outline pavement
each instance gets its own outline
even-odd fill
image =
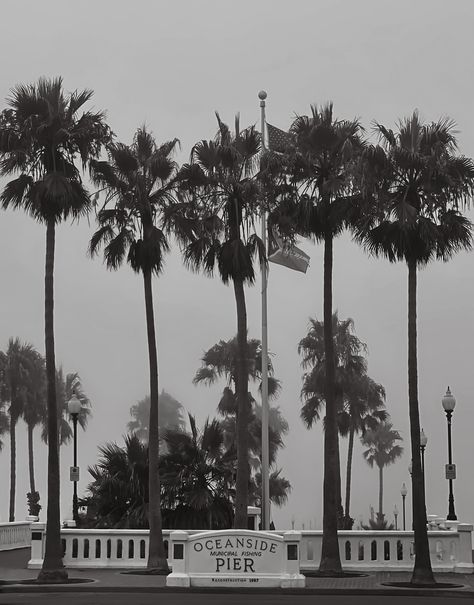
[[[58,585],[43,585],[14,583],[23,580],[34,580],[38,574],[38,570],[30,570],[26,568],[31,549],[18,549],[0,552],[0,593],[61,592],[77,593],[82,592],[97,593],[102,592],[141,593],[166,592],[171,593],[184,592],[233,593],[236,589],[222,588],[194,588],[188,589],[166,588],[166,576],[133,575],[118,569],[68,569],[69,578],[86,579],[93,581]],[[271,593],[298,594],[351,595],[394,595],[415,596],[452,597],[474,599],[474,574],[436,574],[436,581],[442,583],[451,583],[460,584],[461,588],[437,589],[421,589],[384,586],[384,582],[409,582],[411,574],[400,572],[375,572],[361,577],[335,578],[307,577],[305,589],[269,589],[239,588],[238,593],[254,593],[267,594]]]

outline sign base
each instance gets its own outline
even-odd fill
[[[305,588],[305,576],[301,574],[287,575],[254,575],[250,577],[247,575],[226,575],[220,574],[216,576],[176,573],[170,573],[166,579],[166,585],[170,587],[187,587],[236,588]]]

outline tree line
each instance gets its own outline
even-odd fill
[[[34,457],[34,429],[40,427],[42,442],[48,444],[46,396],[46,383],[45,358],[29,343],[22,343],[19,338],[11,338],[5,350],[0,352],[0,449],[3,448],[2,436],[8,433],[10,446],[10,481],[8,518],[10,522],[15,521],[16,499],[16,434],[18,422],[21,418],[26,425],[29,482],[30,490],[27,494],[28,511],[30,515],[37,516],[41,510],[40,495],[36,488]],[[72,432],[69,421],[69,414],[67,404],[72,395],[73,390],[81,402],[81,408],[78,418],[79,425],[85,430],[91,411],[91,404],[81,385],[79,376],[76,372],[64,374],[60,365],[56,371],[55,385],[56,389],[56,404],[59,446],[66,444],[72,439]]]
[[[297,235],[310,238],[324,245],[323,311],[325,431],[324,436],[323,535],[320,572],[338,574],[341,568],[337,536],[340,477],[337,418],[338,412],[332,290],[334,245],[338,235],[347,229],[368,253],[406,264],[408,273],[408,395],[413,476],[413,514],[416,554],[412,583],[434,582],[429,555],[420,449],[416,332],[417,271],[432,260],[449,260],[457,251],[471,248],[471,223],[461,212],[473,196],[474,164],[457,150],[454,122],[444,118],[430,123],[423,122],[417,112],[399,122],[394,130],[375,122],[376,144],[367,139],[359,120],[335,118],[332,105],[311,106],[309,115],[296,117],[278,149],[263,148],[261,136],[253,126],[242,128],[237,117],[233,131],[217,116],[218,131],[215,138],[194,144],[188,162],[179,167],[172,155],[179,141],[175,139],[158,145],[145,126],[138,129],[131,144],[117,142],[102,113],[84,109],[93,91],[65,93],[61,79],[41,79],[36,84],[15,86],[0,117],[1,175],[15,175],[5,186],[0,197],[3,208],[22,209],[46,226],[45,301],[45,351],[47,380],[48,460],[48,501],[45,557],[39,580],[63,580],[67,575],[62,565],[59,522],[59,486],[58,431],[55,374],[53,290],[56,224],[95,210],[98,226],[88,246],[91,256],[102,250],[107,267],[114,270],[126,263],[143,278],[150,372],[149,475],[149,504],[150,544],[148,566],[150,570],[168,569],[161,531],[158,414],[158,375],[152,281],[164,269],[164,257],[174,237],[179,243],[186,266],[210,275],[217,273],[224,284],[233,284],[237,320],[236,417],[237,465],[234,527],[246,528],[249,478],[248,450],[248,383],[246,286],[255,283],[256,263],[266,263],[267,253],[255,227],[261,212],[268,212],[270,228],[291,244]],[[97,193],[88,193],[79,166],[86,168]]]

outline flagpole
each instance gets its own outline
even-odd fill
[[[262,530],[269,530],[270,524],[269,472],[269,415],[268,392],[268,336],[267,313],[267,286],[268,280],[266,258],[261,266],[262,291],[261,292],[262,316],[262,386],[261,390],[262,398],[262,447],[261,460],[262,494],[261,514]],[[258,95],[260,100],[261,116],[261,129],[262,151],[266,150],[265,139],[265,100],[268,94],[264,91],[260,91]],[[265,256],[267,253],[267,230],[266,211],[262,200],[261,215],[262,239]]]

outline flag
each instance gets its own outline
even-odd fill
[[[293,142],[293,137],[291,134],[273,126],[267,122],[268,144],[268,149],[273,151],[283,153]]]
[[[268,261],[275,263],[300,272],[306,273],[309,263],[310,257],[303,251],[294,245],[286,243],[273,231],[269,238]]]

